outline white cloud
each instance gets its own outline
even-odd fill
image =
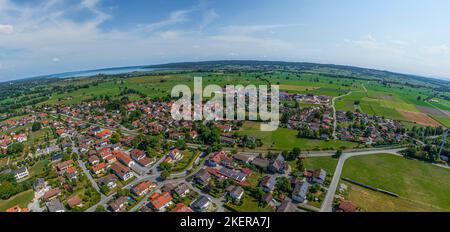
[[[51,60],[54,62],[60,62],[61,61],[60,58],[56,57],[55,57]]]
[[[14,33],[14,27],[11,25],[6,24],[4,25],[5,24],[0,24],[0,36],[1,34],[8,35]]]
[[[448,52],[449,51],[449,47],[447,45],[443,44],[439,45],[426,46],[424,47],[424,51],[431,54],[444,54]]]
[[[181,23],[188,21],[188,17],[187,16],[189,12],[190,14],[190,10],[179,10],[171,13],[170,13],[169,17],[163,20],[156,22],[151,23],[143,26],[144,29],[151,32],[162,28]]]
[[[200,30],[204,29],[205,27],[209,25],[220,17],[218,13],[213,9],[208,9],[210,10],[206,10],[203,14],[203,18],[201,23],[200,24]]]
[[[276,29],[281,28],[289,26],[287,25],[275,24],[277,25],[235,25],[227,26],[222,28],[221,31],[226,34],[237,34],[241,35],[246,34],[250,34],[262,32],[273,33],[273,30]]]

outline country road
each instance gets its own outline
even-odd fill
[[[336,112],[335,101],[346,96],[350,95],[352,93],[350,90],[349,92],[343,95],[332,98],[333,117],[333,131],[332,135],[333,139],[337,140],[336,133],[337,121],[336,116]]]
[[[326,195],[320,209],[320,212],[332,212],[332,206],[337,187],[339,183],[341,176],[344,164],[346,160],[352,157],[359,156],[378,154],[388,154],[399,155],[400,150],[401,152],[405,148],[399,148],[397,149],[375,150],[369,151],[353,152],[349,152],[343,153],[340,157],[337,165],[331,182]]]

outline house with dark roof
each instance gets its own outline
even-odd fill
[[[196,182],[202,185],[206,185],[210,179],[211,177],[211,176],[207,170],[203,169],[201,169],[195,176],[194,178]]]
[[[205,212],[209,211],[209,209],[212,205],[212,203],[209,198],[203,195],[202,195],[191,204],[191,207],[194,211],[199,212]]]
[[[19,169],[12,172],[12,175],[17,179],[15,180],[20,180],[29,176],[29,173],[27,168],[25,167],[23,167]]]
[[[46,203],[46,205],[49,213],[50,212],[65,212],[65,209],[62,203],[57,199],[54,199],[50,201]]]
[[[188,193],[189,195],[190,190],[187,184],[185,183],[181,183],[177,185],[173,190],[173,192],[177,194],[179,196],[183,197],[187,195]]]
[[[284,160],[284,158],[280,153],[276,158],[271,161],[269,166],[269,170],[274,173],[278,173],[283,174],[287,171],[288,167],[288,163]]]
[[[314,170],[312,174],[312,181],[319,184],[323,184],[323,183],[326,179],[326,171],[322,169],[316,169],[318,170]]]
[[[260,182],[260,185],[258,186],[262,187],[263,191],[267,192],[271,192],[274,188],[276,183],[276,178],[274,176],[268,175],[266,176],[264,176]]]
[[[291,200],[287,198],[287,199],[284,200],[279,207],[278,207],[276,212],[297,212],[297,208],[292,204]]]
[[[264,158],[262,158],[256,157],[258,158],[254,158],[251,162],[251,164],[252,164],[261,169],[266,170],[268,167],[270,163],[270,161]]]
[[[227,193],[228,196],[235,200],[241,200],[243,196],[245,191],[244,190],[242,187],[238,186],[231,185],[226,189]]]
[[[296,184],[292,193],[292,198],[294,201],[302,203],[303,202],[306,200],[307,195],[310,185],[309,183],[305,181],[306,182]]]
[[[109,208],[114,212],[124,212],[128,203],[128,198],[124,196],[122,196],[113,201],[109,204]]]

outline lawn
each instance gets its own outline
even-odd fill
[[[250,176],[246,178],[246,181],[252,186],[258,186],[259,184],[259,182],[263,176],[263,174],[256,171],[254,171]]]
[[[366,188],[356,185],[343,181],[349,188],[348,200],[354,203],[364,212],[427,212],[442,211],[441,209],[435,208],[429,205],[417,202],[414,202],[403,198],[390,196],[386,194],[370,190]]]
[[[379,155],[373,155],[357,157],[352,158],[346,161],[344,168],[342,177],[349,178],[371,186],[393,192],[404,198],[422,205],[430,205],[436,208],[440,208],[450,211],[450,179],[450,170],[431,165],[431,164],[415,160],[409,160],[399,156],[395,156],[387,154],[381,154]],[[382,201],[378,204],[384,204]]]
[[[31,176],[38,176],[45,172],[45,166],[47,165],[48,161],[46,160],[39,160],[41,161],[37,161],[29,170],[30,177]]]
[[[27,191],[20,193],[6,200],[0,200],[0,212],[5,212],[7,209],[16,205],[18,205],[23,208],[27,207],[28,203],[30,203],[33,199],[34,195],[34,191],[32,190],[27,190]]]
[[[328,173],[333,174],[337,165],[338,159],[337,159],[330,157],[308,157],[310,158],[306,158],[303,163],[305,168],[310,170],[319,169],[323,169]]]
[[[245,193],[242,205],[238,206],[231,204],[225,204],[225,207],[232,211],[239,212],[273,212],[273,210],[271,207],[267,206],[263,208],[258,206],[258,204],[257,200]]]
[[[172,169],[172,172],[178,172],[183,171],[189,168],[195,160],[200,154],[200,152],[193,152],[189,150],[184,150],[186,151],[182,151],[183,157],[180,161],[176,163]]]
[[[239,132],[242,135],[246,135],[253,136],[259,139],[263,142],[263,149],[287,150],[291,150],[295,147],[300,147],[303,151],[310,150],[330,150],[337,149],[341,147],[352,148],[357,146],[356,143],[344,141],[336,140],[325,141],[323,140],[316,140],[301,138],[297,138],[297,131],[295,130],[284,128],[280,128],[273,132],[263,132],[259,130],[259,123],[253,122],[246,122],[243,126]]]

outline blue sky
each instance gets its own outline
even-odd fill
[[[328,0],[229,0],[225,1],[189,0],[83,0],[0,0],[0,81],[61,72],[109,67],[185,61],[228,59],[250,59],[317,62],[359,66],[428,76],[450,78],[450,1],[444,0],[376,0],[371,1],[349,0],[332,1]]]

